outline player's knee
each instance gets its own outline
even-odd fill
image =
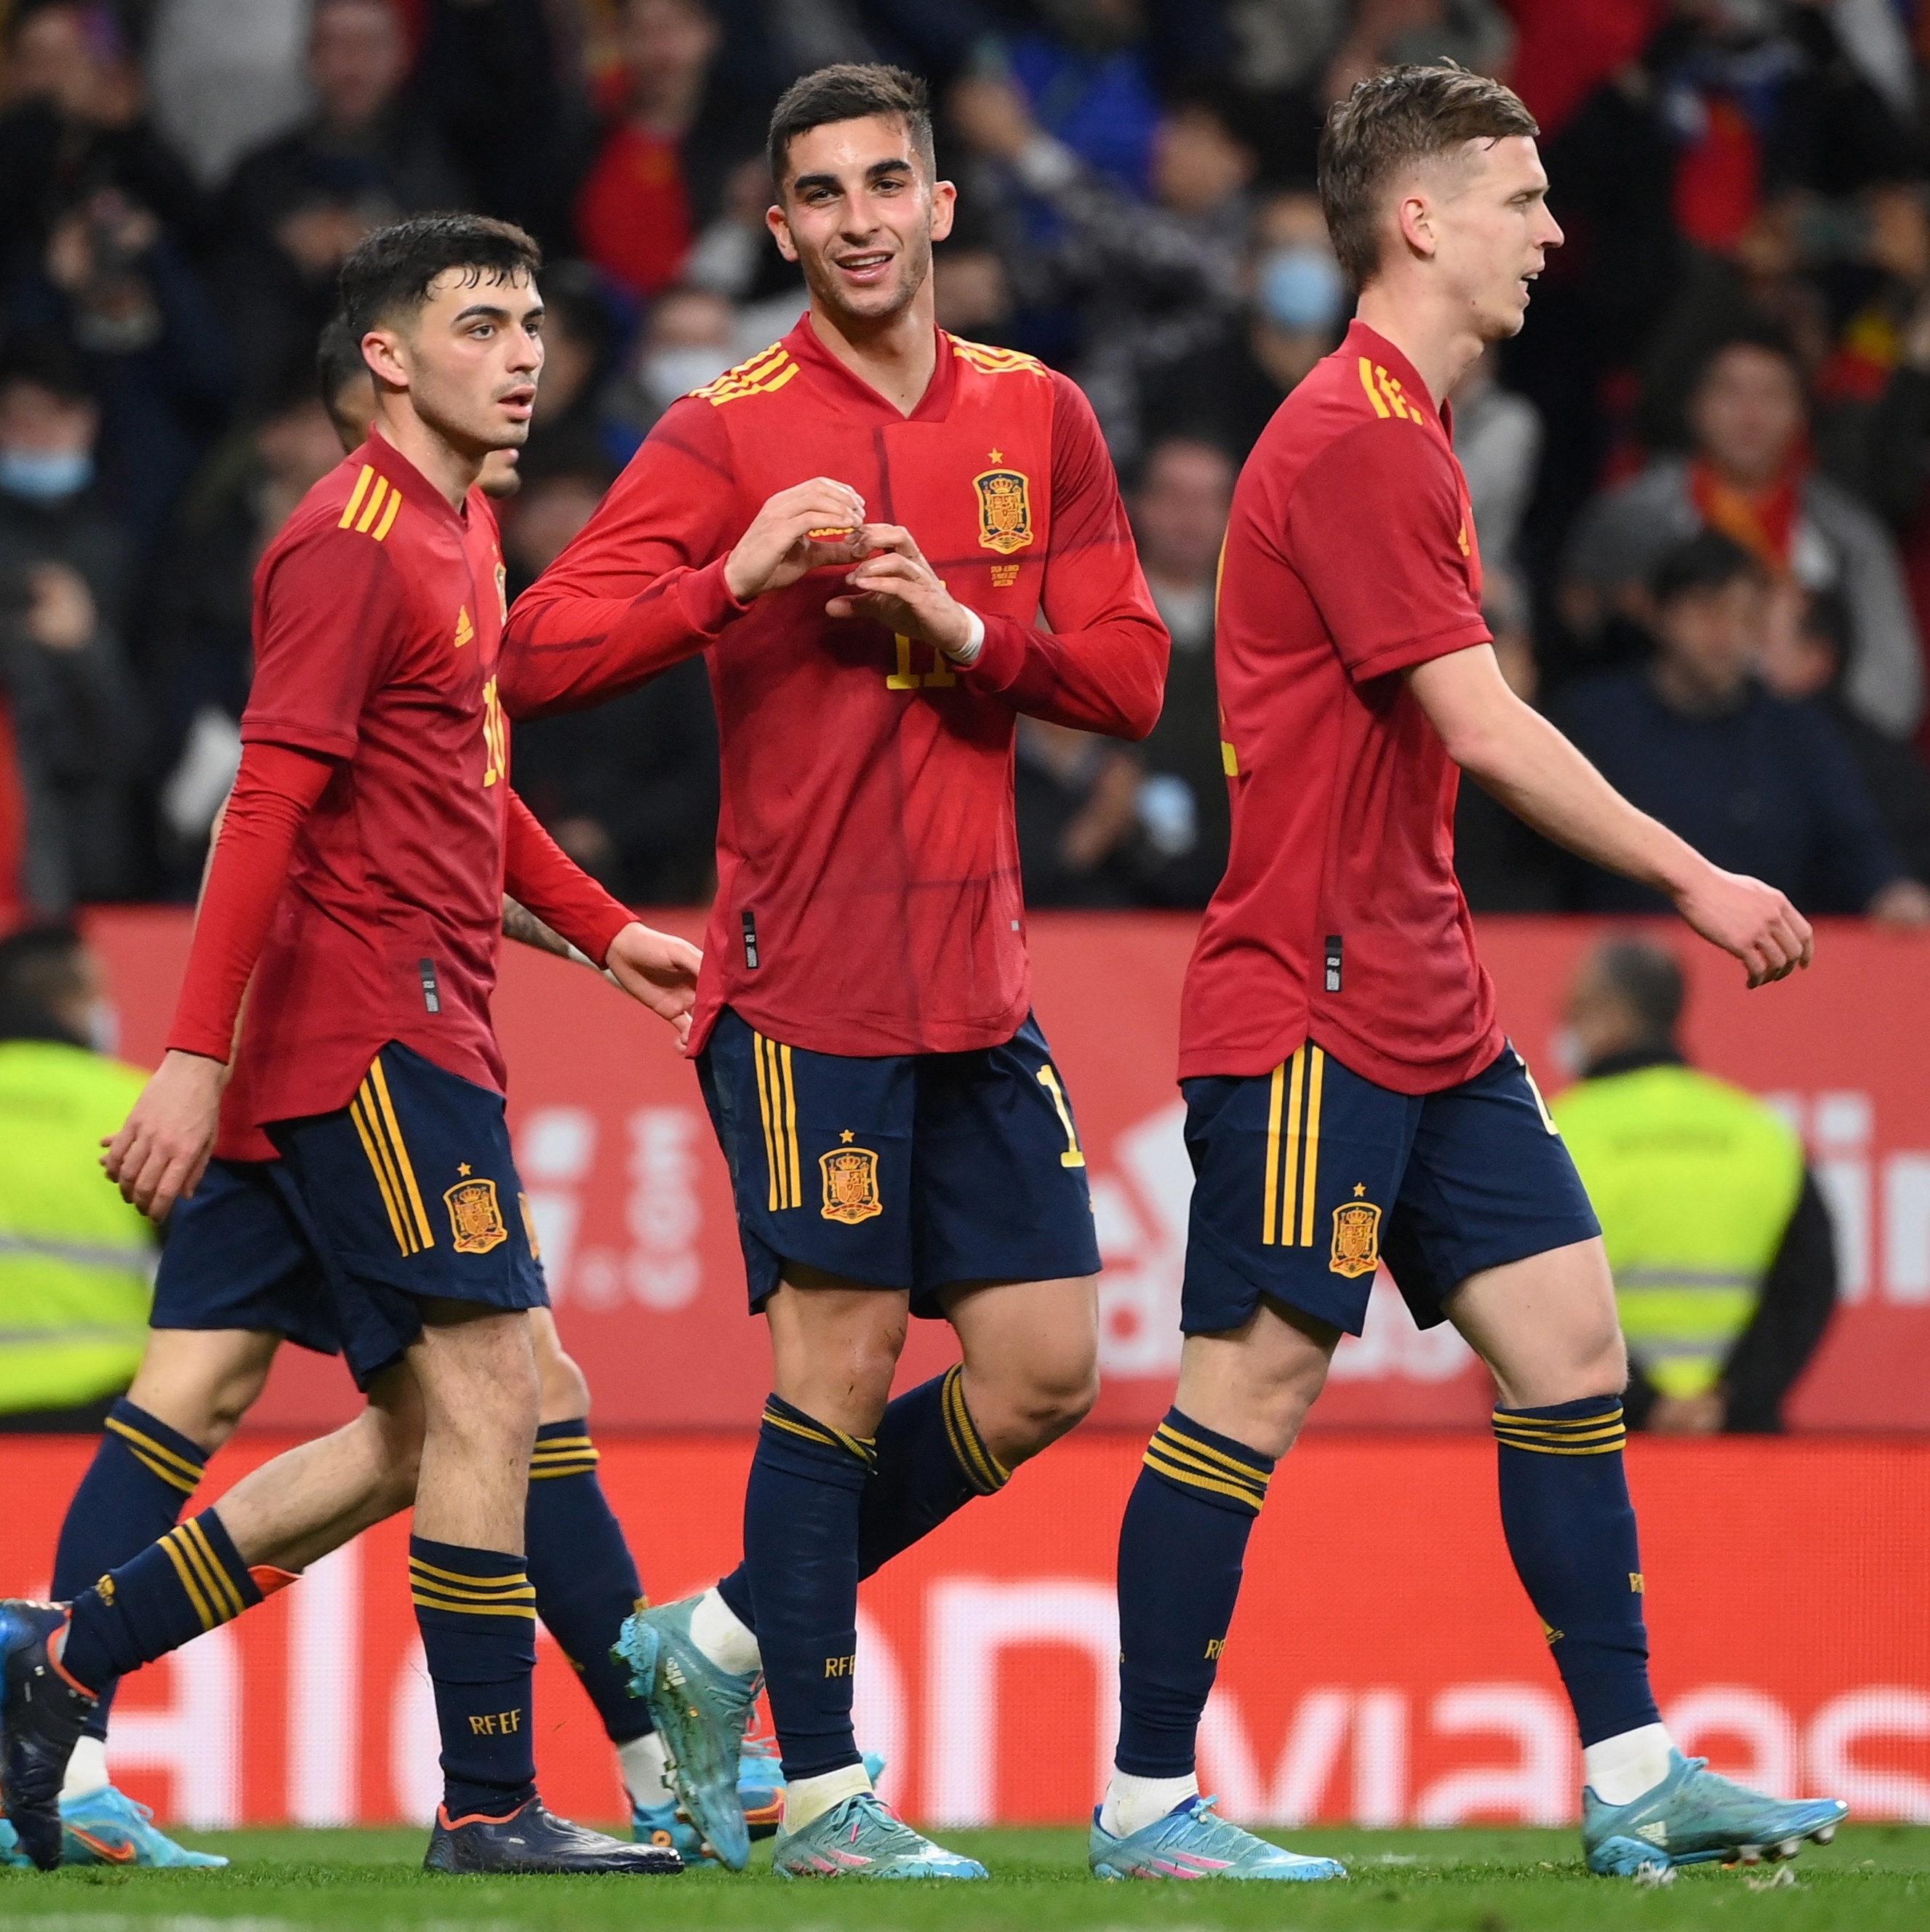
[[[537,1364],[540,1423],[543,1424],[587,1418],[592,1396],[587,1379],[573,1359],[560,1352],[546,1353],[539,1351]]]
[[[1096,1361],[1089,1354],[1075,1352],[1061,1358],[1036,1358],[986,1385],[978,1382],[969,1389],[968,1397],[981,1430],[1001,1460],[1010,1465],[1034,1455],[1076,1426],[1089,1414],[1098,1396],[1099,1379]]]

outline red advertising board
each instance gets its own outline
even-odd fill
[[[1535,1618],[1510,1571],[1496,1518],[1493,1443],[1467,1434],[1330,1434],[1298,1448],[1278,1474],[1248,1553],[1244,1592],[1202,1733],[1201,1777],[1237,1819],[1445,1825],[1482,1819],[1559,1823],[1574,1816],[1580,1768],[1571,1724]],[[1679,1744],[1772,1792],[1840,1794],[1862,1819],[1930,1819],[1930,1443],[1863,1441],[1638,1442],[1631,1450],[1659,1702]],[[1077,1821],[1095,1799],[1113,1739],[1118,1631],[1112,1580],[1120,1512],[1139,1466],[1139,1443],[1116,1432],[1072,1436],[889,1567],[863,1588],[856,1689],[860,1741],[890,1760],[882,1789],[911,1816],[955,1823]],[[395,1520],[314,1567],[297,1586],[124,1684],[114,1714],[110,1759],[117,1780],[167,1818],[209,1825],[425,1820],[436,1797],[437,1736],[405,1581],[405,1521]],[[605,1442],[602,1476],[659,1600],[705,1585],[734,1561],[749,1437],[658,1436]],[[608,1820],[622,1811],[614,1758],[572,1675],[546,1638],[541,1642],[536,1735],[545,1796],[567,1815]],[[0,1437],[10,1510],[0,1593],[44,1591],[60,1516],[89,1450],[83,1442]],[[279,1445],[257,1437],[219,1456],[203,1492],[210,1498]]]
[[[508,946],[496,1012],[512,1072],[510,1114],[566,1343],[590,1370],[602,1428],[740,1427],[755,1415],[769,1381],[762,1327],[747,1319],[725,1173],[689,1067],[662,1026],[580,968]],[[1802,1127],[1836,1220],[1845,1301],[1792,1406],[1793,1421],[1808,1430],[1930,1429],[1930,943],[1843,922],[1824,927],[1811,972],[1750,994],[1735,964],[1670,926],[1692,982],[1685,1044],[1700,1064],[1768,1096]],[[1074,1101],[1092,1177],[1101,1245],[1103,1395],[1094,1422],[1144,1430],[1165,1411],[1178,1359],[1177,1304],[1189,1186],[1174,1076],[1180,986],[1193,923],[1181,916],[1056,914],[1031,922],[1037,1008]],[[1479,1426],[1490,1406],[1487,1380],[1450,1328],[1419,1334],[1383,1281],[1363,1339],[1342,1344],[1316,1426]],[[1552,1048],[1564,988],[1598,927],[1581,921],[1494,919],[1481,922],[1481,947],[1499,986],[1503,1019],[1547,1089],[1562,1084]],[[90,928],[110,961],[128,1058],[149,1064],[164,1039],[187,942],[185,913],[122,910],[98,914]],[[257,1417],[265,1425],[306,1428],[353,1412],[354,1396],[340,1366],[288,1349]],[[951,1358],[950,1330],[917,1323],[902,1372],[922,1378]],[[699,937],[698,914],[655,916]]]

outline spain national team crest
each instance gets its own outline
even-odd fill
[[[819,1157],[824,1190],[821,1218],[854,1226],[883,1212],[878,1184],[878,1157],[873,1151],[853,1146],[840,1147]]]
[[[1350,1279],[1372,1273],[1379,1264],[1379,1232],[1382,1210],[1374,1204],[1358,1200],[1345,1204],[1333,1211],[1334,1230],[1329,1270]]]
[[[455,1252],[458,1253],[485,1254],[508,1240],[509,1232],[502,1214],[495,1180],[481,1177],[463,1180],[446,1191],[443,1196],[451,1217]]]
[[[978,494],[981,547],[1007,555],[1032,544],[1034,534],[1031,523],[1028,477],[1014,470],[995,469],[980,473],[974,480]]]

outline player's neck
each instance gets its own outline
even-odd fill
[[[936,332],[929,281],[917,296],[896,314],[873,323],[834,315],[814,299],[809,318],[817,340],[830,353],[905,416],[914,410],[929,388],[936,368]]]
[[[371,432],[392,446],[460,513],[480,473],[484,457],[459,449],[410,411],[386,409],[379,404]]]
[[[1376,280],[1361,292],[1356,318],[1399,349],[1424,382],[1437,408],[1484,347],[1482,338],[1467,325],[1464,310],[1433,298],[1432,290],[1413,288],[1391,279]]]

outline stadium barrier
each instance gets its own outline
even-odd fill
[[[1303,1443],[1283,1466],[1252,1542],[1244,1596],[1205,1727],[1201,1777],[1237,1819],[1445,1826],[1486,1820],[1558,1824],[1574,1816],[1579,1760],[1570,1720],[1535,1618],[1510,1571],[1497,1520],[1493,1444],[1469,1435],[1329,1435]],[[1639,1442],[1631,1449],[1660,1702],[1682,1748],[1778,1794],[1837,1793],[1863,1819],[1930,1820],[1930,1442],[1864,1441]],[[1087,1814],[1110,1756],[1118,1640],[1112,1577],[1118,1520],[1142,1448],[1133,1437],[1090,1430],[1059,1444],[864,1586],[857,1683],[859,1738],[890,1760],[883,1790],[911,1816],[956,1823],[1076,1822]],[[405,1523],[396,1521],[315,1566],[299,1585],[126,1684],[116,1707],[110,1750],[118,1781],[168,1819],[209,1826],[287,1822],[314,1826],[426,1819],[437,1796],[436,1729],[405,1582]],[[604,1438],[602,1476],[659,1600],[705,1585],[735,1560],[750,1437]],[[539,1768],[552,1806],[589,1820],[622,1814],[612,1753],[554,1644],[543,1640],[537,1694]],[[92,1450],[84,1440],[0,1438],[10,1511],[0,1592],[44,1593],[61,1514]],[[257,1436],[222,1452],[203,1490],[204,1503],[283,1444]]]
[[[591,1367],[602,1427],[740,1428],[757,1414],[769,1381],[762,1330],[748,1324],[725,1172],[689,1068],[660,1022],[568,963],[507,946],[496,1012],[511,1071],[510,1118],[566,1344]],[[1835,1216],[1842,1265],[1843,1307],[1790,1408],[1793,1425],[1811,1430],[1930,1429],[1930,941],[1826,921],[1813,970],[1750,994],[1736,964],[1675,926],[1656,923],[1676,944],[1691,981],[1685,1043],[1698,1064],[1768,1096],[1802,1129]],[[1195,923],[1181,915],[1044,914],[1030,922],[1037,1008],[1076,1105],[1106,1268],[1102,1282],[1102,1423],[1148,1431],[1167,1406],[1178,1355],[1177,1304],[1190,1186],[1174,1078],[1181,983]],[[1363,1340],[1343,1343],[1313,1426],[1481,1427],[1490,1405],[1488,1380],[1450,1329],[1420,1334],[1383,1280]],[[1552,1045],[1565,986],[1601,924],[1547,918],[1481,921],[1481,946],[1498,986],[1502,1018],[1550,1091],[1562,1080]],[[95,915],[89,931],[109,958],[128,1058],[152,1065],[164,1044],[188,940],[185,911],[119,910]],[[262,1424],[308,1429],[352,1414],[356,1399],[340,1366],[287,1350],[256,1417]],[[922,1379],[950,1360],[949,1330],[917,1323],[904,1373]],[[652,915],[701,938],[701,914]]]

